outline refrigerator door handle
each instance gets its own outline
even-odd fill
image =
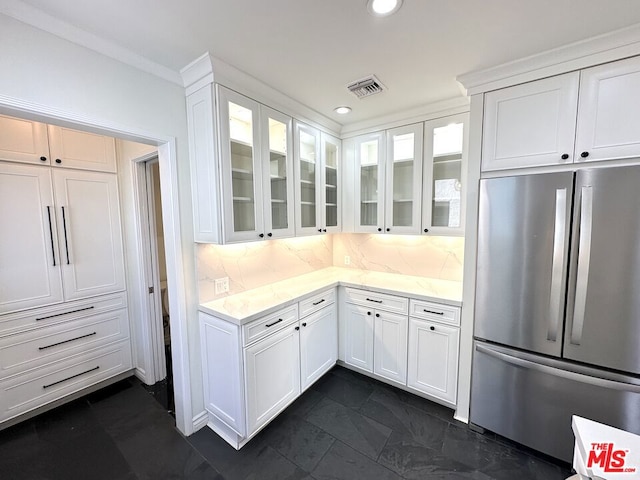
[[[584,186],[581,188],[580,221],[580,227],[578,251],[578,265],[576,279],[576,285],[573,318],[573,322],[570,339],[570,343],[574,345],[580,345],[583,331],[587,297],[588,281],[591,251],[592,223],[593,191],[592,186]]]
[[[640,393],[640,385],[633,384],[591,376],[562,369],[534,362],[503,353],[477,343],[475,347],[477,351],[493,357],[504,362],[520,367],[569,380],[600,387],[635,393]]]
[[[549,304],[549,321],[547,335],[547,341],[557,342],[558,331],[562,314],[562,304],[563,290],[562,286],[565,257],[566,224],[567,192],[566,188],[556,189],[555,211],[554,234],[552,260],[552,273]]]

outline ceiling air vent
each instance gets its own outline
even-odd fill
[[[385,89],[384,85],[373,75],[370,76],[351,83],[347,86],[348,90],[354,94],[358,98],[363,98],[380,93]]]

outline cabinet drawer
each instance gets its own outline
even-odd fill
[[[298,321],[298,305],[292,305],[260,319],[243,326],[243,345],[246,346],[277,331],[286,326]]]
[[[4,380],[0,381],[0,422],[17,416],[56,400],[79,391],[87,387],[132,369],[130,342],[126,341],[113,346],[106,347],[79,355],[61,362],[48,365],[43,368],[30,371],[21,375],[15,375]]]
[[[0,338],[0,378],[64,358],[73,354],[128,337],[128,313],[126,309],[122,309],[64,323]]]
[[[335,302],[336,294],[336,289],[330,289],[317,294],[310,298],[303,301],[299,302],[299,314],[300,318],[303,318]]]
[[[459,326],[460,324],[460,308],[436,303],[412,299],[410,302],[410,316],[418,318],[425,319],[436,322]]]
[[[408,299],[401,297],[379,293],[374,293],[367,291],[350,288],[346,288],[346,301],[352,303],[390,312],[404,314],[408,314]]]
[[[39,328],[50,325],[62,323],[90,316],[104,312],[125,308],[127,305],[126,292],[119,293],[60,304],[55,306],[24,311],[0,316],[0,336]]]

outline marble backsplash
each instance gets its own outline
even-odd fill
[[[341,267],[418,276],[457,281],[462,281],[464,240],[460,237],[402,236],[363,234],[337,234],[231,245],[197,244],[197,264],[200,302],[206,302],[335,265]],[[214,281],[223,277],[229,277],[230,288],[228,293],[216,295]],[[344,265],[344,256],[350,256],[350,265]]]

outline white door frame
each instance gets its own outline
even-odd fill
[[[183,434],[188,436],[194,432],[192,409],[189,352],[187,329],[187,307],[184,264],[182,252],[176,142],[176,138],[157,134],[113,123],[103,119],[88,117],[68,111],[64,111],[6,96],[0,95],[0,113],[56,124],[157,146],[157,153],[160,166],[160,176],[162,196],[162,215],[164,223],[164,234],[167,270],[167,283],[172,323],[171,334],[176,422],[176,426]]]

